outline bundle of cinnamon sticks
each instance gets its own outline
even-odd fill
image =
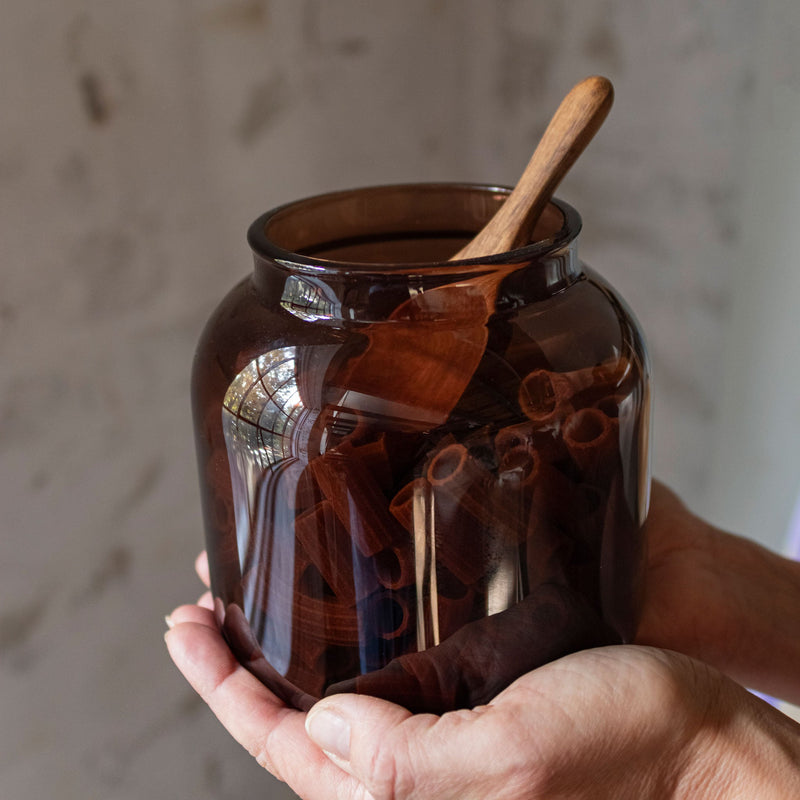
[[[325,451],[295,469],[273,502],[286,504],[293,516],[294,562],[278,571],[267,553],[252,553],[244,583],[271,587],[257,613],[268,627],[276,595],[283,594],[282,608],[291,610],[291,624],[283,626],[292,641],[284,678],[313,697],[340,690],[366,691],[427,711],[486,701],[486,693],[547,660],[580,647],[625,639],[633,622],[625,619],[626,589],[605,586],[603,581],[635,571],[635,556],[626,555],[635,544],[638,526],[625,498],[625,469],[618,422],[639,376],[623,358],[568,373],[536,368],[518,383],[518,418],[510,425],[398,432],[343,406],[327,408],[317,419]],[[274,472],[266,472],[262,481],[274,481]]]

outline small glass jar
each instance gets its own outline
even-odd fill
[[[228,294],[209,320],[198,346],[193,373],[193,407],[212,590],[221,627],[236,657],[286,703],[305,710],[323,695],[349,690],[380,696],[417,711],[438,712],[485,703],[524,672],[585,647],[632,641],[637,624],[644,553],[642,528],[648,507],[650,399],[648,358],[637,322],[613,289],[577,258],[580,216],[562,201],[551,201],[526,247],[480,259],[448,261],[497,211],[508,189],[451,183],[376,187],[326,194],[283,206],[255,220],[247,236],[255,258],[255,271]]]

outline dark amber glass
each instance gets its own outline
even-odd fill
[[[631,641],[637,624],[649,479],[649,366],[638,323],[612,288],[577,258],[580,216],[562,201],[550,203],[527,247],[483,259],[447,261],[497,210],[508,190],[486,186],[435,184],[379,187],[329,194],[286,205],[257,219],[248,232],[256,268],[219,304],[201,337],[193,370],[193,396],[198,456],[212,587],[221,626],[237,658],[287,703],[304,710],[323,695],[341,691],[369,692],[417,710],[438,712],[485,703],[517,677],[546,662],[585,647]]]

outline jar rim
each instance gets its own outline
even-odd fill
[[[493,184],[432,182],[375,185],[328,192],[299,199],[278,206],[256,218],[247,230],[247,241],[255,256],[271,261],[291,270],[316,273],[335,272],[380,273],[412,272],[416,273],[456,271],[466,272],[483,267],[534,261],[551,256],[569,246],[578,235],[582,227],[582,220],[576,209],[564,201],[554,197],[549,204],[559,212],[562,218],[562,225],[549,236],[512,250],[496,254],[467,259],[451,260],[395,262],[377,262],[340,260],[304,254],[281,246],[267,235],[267,226],[282,215],[287,215],[311,204],[331,204],[371,192],[399,192],[412,191],[477,193],[489,196],[509,196],[511,187]]]

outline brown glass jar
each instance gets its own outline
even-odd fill
[[[577,258],[579,215],[557,199],[547,207],[529,246],[483,259],[448,261],[496,212],[509,190],[475,185],[424,184],[378,187],[323,195],[284,206],[259,218],[248,231],[256,269],[219,304],[200,339],[193,371],[194,414],[211,580],[219,621],[236,657],[287,703],[304,710],[323,695],[346,690],[373,694],[418,710],[438,712],[485,703],[521,674],[570,652],[596,645],[631,641],[637,624],[649,479],[649,365],[639,326],[615,291]]]

